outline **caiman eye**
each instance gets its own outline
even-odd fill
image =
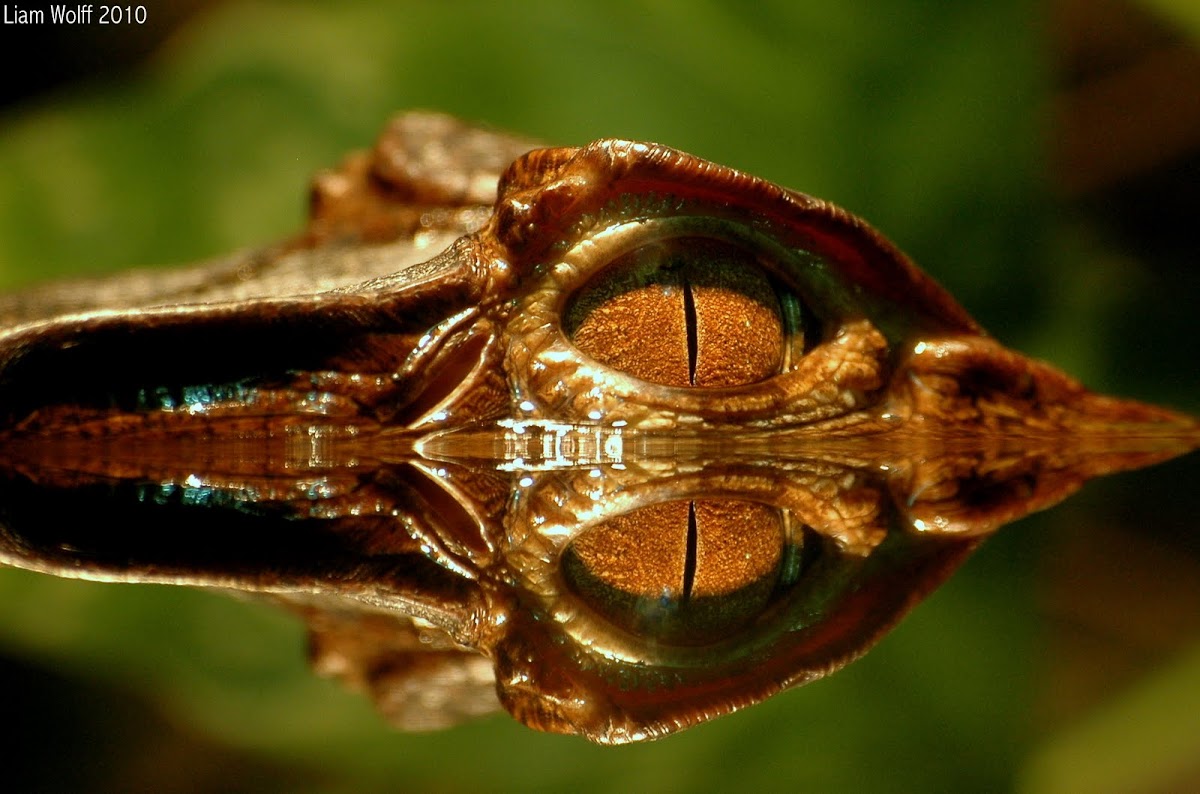
[[[674,645],[698,645],[714,642],[738,632],[766,610],[780,592],[797,581],[804,561],[816,552],[816,544],[803,542],[803,531],[791,532],[786,512],[755,502],[714,499],[664,502],[626,513],[594,526],[572,542],[563,555],[562,569],[566,582],[581,600],[615,625],[637,635]]]
[[[697,237],[683,237],[656,241],[620,256],[585,286],[567,307],[564,326],[567,334],[578,349],[605,365],[647,381],[667,386],[728,387],[757,383],[780,372],[786,360],[785,345],[794,345],[790,317],[798,307],[782,299],[750,251],[721,240]]]

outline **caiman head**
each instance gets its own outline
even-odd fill
[[[317,178],[309,229],[291,244],[176,273],[44,288],[0,301],[9,328],[0,337],[0,561],[72,578],[213,586],[266,595],[300,612],[310,624],[314,666],[369,690],[386,714],[405,728],[437,727],[502,705],[528,725],[612,744],[662,736],[822,676],[858,657],[1000,525],[1063,499],[1091,476],[1165,460],[1200,445],[1198,423],[1160,408],[1094,395],[1050,366],[1007,350],[988,337],[953,299],[863,221],[830,204],[659,145],[605,139],[581,148],[544,149],[425,113],[394,121],[374,149]]]

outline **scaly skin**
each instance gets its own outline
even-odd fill
[[[938,286],[862,221],[829,204],[658,145],[604,139],[582,148],[545,149],[436,116],[398,117],[373,150],[316,179],[310,226],[291,243],[176,272],[45,287],[0,300],[0,562],[66,577],[226,587],[266,595],[301,613],[311,626],[315,669],[366,689],[400,727],[435,728],[502,706],[531,726],[613,744],[662,736],[827,674],[859,656],[1001,524],[1061,501],[1090,477],[1162,461],[1200,446],[1198,423],[1160,408],[1094,395],[1053,368],[1000,347]]]

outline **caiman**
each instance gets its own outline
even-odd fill
[[[0,300],[0,562],[84,580],[186,584],[255,593],[297,612],[309,625],[314,669],[365,690],[398,727],[432,729],[503,707],[529,726],[613,744],[661,737],[826,675],[861,655],[1001,525],[1061,501],[1090,477],[1162,461],[1200,446],[1200,424],[1177,412],[1091,393],[1058,370],[1000,346],[945,291],[861,219],[826,202],[657,144],[602,139],[581,148],[549,148],[428,113],[398,116],[373,147],[315,179],[308,228],[287,243],[186,269],[37,287]]]

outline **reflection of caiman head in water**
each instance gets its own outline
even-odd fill
[[[402,727],[434,727],[502,705],[529,725],[612,743],[661,736],[822,676],[860,655],[999,525],[1061,500],[1091,476],[1160,461],[1200,445],[1196,422],[1160,409],[1093,395],[1059,372],[992,342],[951,298],[860,220],[828,204],[661,146],[606,140],[578,149],[542,149],[433,116],[401,117],[375,148],[318,179],[309,231],[290,246],[174,273],[45,288],[0,301],[0,503],[0,560],[65,577],[215,586],[265,594],[301,612],[311,625],[315,666],[370,690],[382,709]]]

